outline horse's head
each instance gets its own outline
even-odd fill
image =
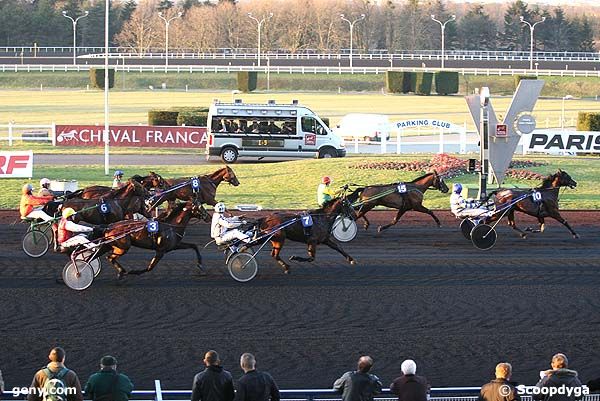
[[[434,170],[433,173],[434,177],[433,178],[432,186],[436,189],[443,193],[448,193],[449,189],[444,180],[443,177],[438,174],[436,170]]]
[[[144,188],[148,189],[153,188],[159,188],[163,189],[167,186],[164,180],[160,175],[156,173],[151,171],[148,176],[144,177],[141,182],[144,187]]]
[[[554,175],[553,185],[555,183],[556,183],[555,187],[566,186],[572,189],[576,187],[577,186],[577,182],[571,178],[571,176],[566,172],[560,169]]]
[[[229,183],[234,186],[238,186],[240,183],[231,167],[227,166],[224,169],[223,179],[224,181]]]

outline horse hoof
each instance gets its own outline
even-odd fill
[[[290,262],[291,261],[295,261],[296,260],[296,256],[294,255],[293,255],[289,257]]]
[[[350,263],[352,265],[356,265],[356,261],[355,260],[351,260]]]
[[[287,267],[284,267],[284,274],[290,274],[290,270],[289,267],[285,266]]]
[[[127,272],[123,270],[124,271],[120,271],[117,273],[117,277],[119,281],[120,280],[124,278],[127,273]]]
[[[578,239],[581,237],[577,234],[574,234],[573,237],[574,239]]]
[[[201,266],[203,265],[197,265],[198,273],[198,274],[202,276],[206,276],[207,274],[206,270]]]
[[[523,234],[525,233],[521,234],[520,235],[522,239],[526,239],[527,238],[527,234]]]
[[[382,230],[382,226],[380,226],[377,228],[377,232],[380,233]]]

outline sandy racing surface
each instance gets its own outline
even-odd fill
[[[206,350],[213,348],[220,352],[225,366],[239,378],[238,357],[243,352],[255,352],[260,367],[272,373],[282,388],[328,388],[341,373],[353,367],[359,354],[371,354],[375,360],[374,373],[378,374],[386,387],[398,373],[402,359],[415,358],[419,372],[429,378],[434,387],[480,385],[489,379],[497,362],[506,361],[513,363],[513,378],[520,383],[535,384],[539,370],[548,368],[552,354],[565,351],[584,382],[600,375],[600,212],[565,212],[566,217],[582,238],[574,241],[565,228],[551,221],[545,233],[521,239],[502,223],[496,247],[486,252],[477,250],[458,232],[458,222],[445,211],[436,212],[445,226],[438,229],[430,218],[409,212],[398,225],[378,235],[374,226],[343,247],[359,264],[350,267],[336,252],[319,246],[316,263],[292,263],[292,275],[284,275],[265,250],[259,255],[260,273],[251,283],[236,284],[224,270],[223,258],[213,245],[202,251],[209,275],[201,278],[195,270],[193,252],[186,250],[168,254],[151,274],[118,280],[108,261],[90,288],[80,294],[55,281],[67,257],[50,253],[40,259],[31,259],[21,251],[22,224],[10,225],[15,215],[0,212],[2,247],[0,258],[0,364],[7,387],[29,385],[35,370],[45,363],[48,349],[56,343],[67,348],[67,365],[76,370],[84,381],[96,368],[100,357],[107,353],[117,356],[120,368],[131,376],[138,389],[151,389],[154,379],[162,379],[163,389],[188,388]],[[121,259],[126,268],[142,269],[148,263],[153,253],[136,249]],[[209,226],[203,223],[190,226],[185,238],[203,246],[208,240]],[[305,246],[288,242],[282,255],[305,255]],[[373,214],[374,224],[390,219],[389,213]],[[533,220],[517,217],[523,227]]]

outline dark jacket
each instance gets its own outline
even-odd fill
[[[342,401],[372,401],[374,396],[382,392],[382,384],[377,376],[369,373],[364,373],[357,371],[350,371],[343,374],[340,378],[335,381],[333,388],[337,391],[342,394]]]
[[[83,401],[83,397],[81,389],[81,385],[77,375],[74,371],[70,370],[64,375],[63,380],[67,388],[75,388],[75,394],[67,393],[67,401]],[[64,364],[57,362],[51,362],[45,367],[36,372],[30,387],[34,388],[43,389],[45,383],[48,377],[45,372],[46,367],[53,373],[58,373],[61,369],[65,367]],[[27,397],[27,401],[41,401],[42,397],[39,391],[35,392],[30,392]]]
[[[238,380],[238,385],[235,400],[238,401],[270,401],[279,401],[280,397],[279,388],[269,373],[254,370],[246,373]]]
[[[495,379],[481,387],[480,394],[477,401],[520,401],[520,397],[516,390],[514,383],[510,382],[505,379]]]
[[[232,375],[220,366],[208,366],[205,370],[199,373],[194,376],[191,401],[232,401],[235,395],[234,391]]]
[[[426,378],[412,374],[406,374],[408,375],[403,375],[395,379],[390,386],[390,391],[397,396],[399,401],[427,401],[427,396],[430,387]]]
[[[121,373],[117,373],[114,369],[109,368],[105,368],[96,373],[92,374],[85,386],[86,399],[89,399],[95,401],[128,401],[133,389],[133,384],[127,376]]]
[[[535,385],[538,387],[560,387],[564,386],[567,388],[574,388],[579,387],[578,392],[580,393],[573,393],[569,396],[565,394],[556,394],[551,397],[545,394],[533,395],[534,399],[549,401],[572,401],[581,399],[583,390],[581,389],[582,385],[579,379],[576,371],[568,369],[562,368],[560,369],[556,369],[550,372]]]

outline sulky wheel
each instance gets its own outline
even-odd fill
[[[25,234],[22,241],[22,247],[25,253],[29,256],[33,258],[37,258],[41,257],[47,253],[50,244],[47,236],[43,232],[38,229],[32,229]]]
[[[247,282],[251,280],[256,276],[258,269],[258,265],[256,260],[252,253],[246,252],[239,252],[241,253],[236,253],[230,256],[227,262],[227,266],[229,273],[233,279],[239,282]]]
[[[480,224],[475,226],[471,232],[471,239],[475,247],[482,250],[486,250],[490,249],[495,245],[497,238],[497,234],[494,228],[489,225],[485,224]]]
[[[356,222],[352,219],[346,216],[341,215],[336,217],[332,229],[332,234],[338,241],[343,242],[348,242],[352,240],[356,237],[358,231]]]
[[[471,233],[474,227],[475,227],[475,223],[468,219],[463,219],[460,224],[460,228],[463,235],[467,240],[471,240]]]
[[[98,276],[101,270],[102,264],[101,259],[97,257],[93,259],[89,259],[95,254],[94,250],[90,249],[82,252],[78,254],[75,257],[76,260],[84,260],[88,262],[94,273],[94,277]]]
[[[94,277],[94,272],[89,263],[81,259],[76,259],[73,261],[69,261],[65,266],[62,274],[65,284],[70,288],[74,290],[81,291],[87,289],[92,284]]]

